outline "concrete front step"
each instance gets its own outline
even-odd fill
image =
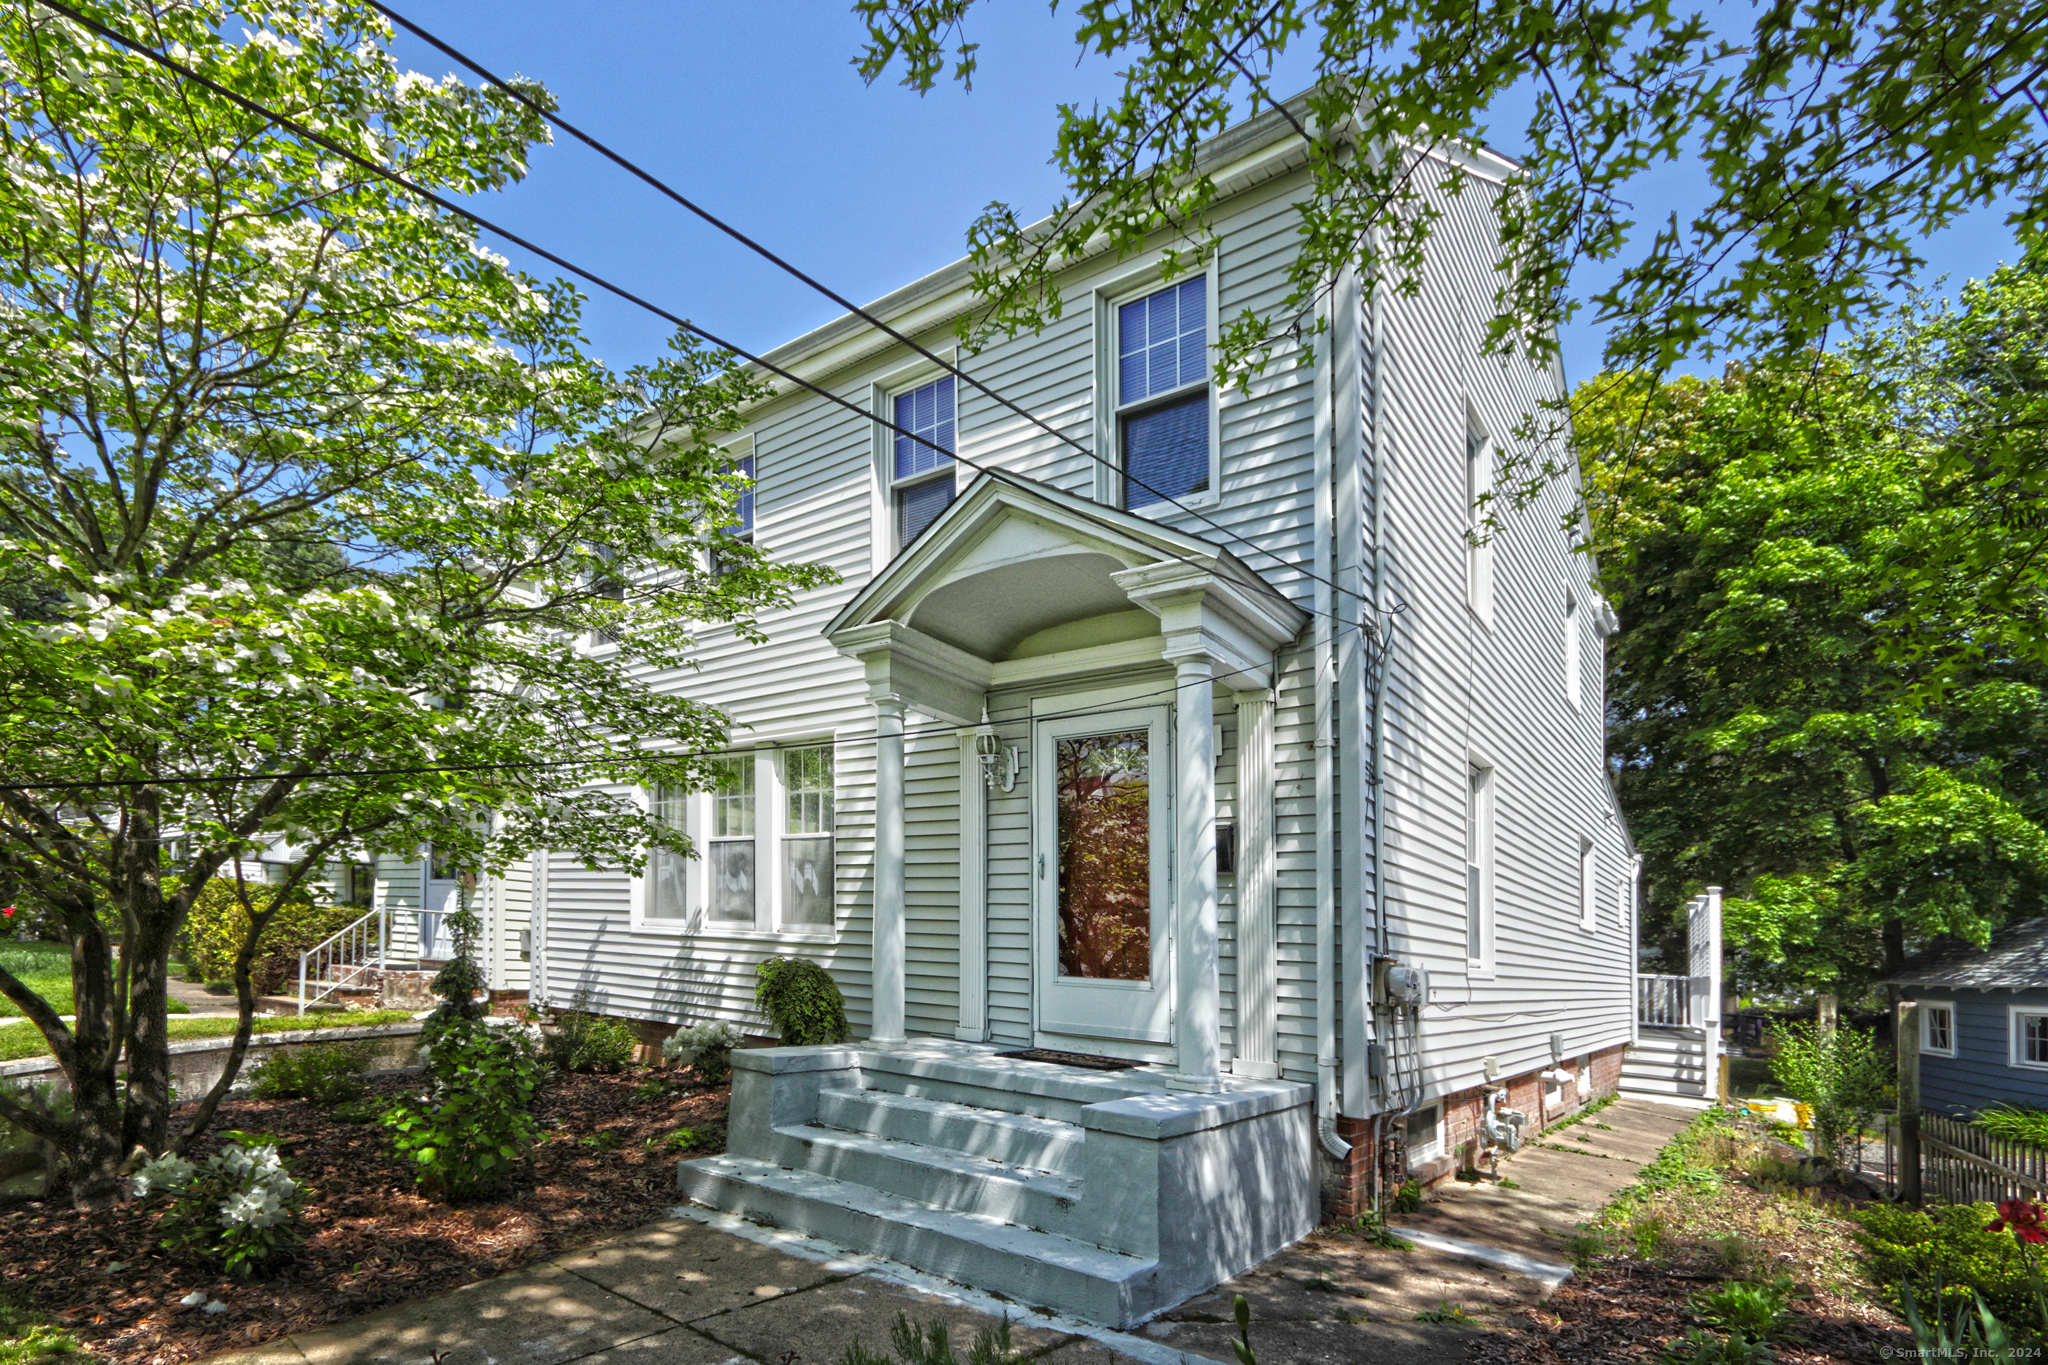
[[[1082,1107],[1167,1092],[1162,1076],[1146,1069],[1093,1073],[1066,1066],[1000,1057],[985,1052],[970,1064],[938,1053],[872,1052],[862,1056],[862,1086],[921,1099],[1080,1124]]]
[[[1080,1173],[1085,1133],[1077,1124],[880,1090],[826,1088],[819,1093],[818,1122],[821,1126],[943,1149],[1020,1168],[1074,1175]]]
[[[766,1162],[722,1156],[683,1162],[678,1170],[681,1192],[688,1198],[760,1223],[794,1229],[844,1246],[857,1247],[922,1270],[1036,1305],[1055,1304],[1104,1324],[1127,1325],[1165,1305],[1154,1301],[1158,1262],[1110,1251],[1057,1234],[1020,1227],[984,1214],[945,1210],[809,1171],[786,1170]]]
[[[1082,1180],[1071,1176],[1026,1170],[944,1149],[816,1125],[776,1126],[779,1164],[953,1212],[972,1213],[1043,1231],[1071,1236],[1074,1209],[1082,1193]]]

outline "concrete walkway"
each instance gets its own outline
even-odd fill
[[[1463,1361],[1492,1320],[1547,1293],[1546,1280],[1504,1267],[1503,1259],[1567,1271],[1564,1239],[1605,1205],[1695,1114],[1689,1109],[1626,1098],[1550,1139],[1572,1151],[1532,1146],[1501,1167],[1520,1189],[1450,1184],[1401,1226],[1428,1241],[1406,1251],[1381,1248],[1327,1226],[1273,1259],[1131,1334],[1055,1317],[880,1260],[696,1207],[530,1269],[248,1350],[210,1358],[211,1365],[834,1365],[855,1340],[886,1353],[895,1317],[942,1322],[961,1357],[977,1331],[1011,1318],[1013,1345],[1037,1365],[1160,1365],[1232,1359],[1231,1299],[1247,1296],[1260,1365],[1384,1365]]]

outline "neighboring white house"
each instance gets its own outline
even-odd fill
[[[798,954],[826,964],[845,993],[855,1037],[845,1048],[740,1053],[728,1155],[683,1166],[690,1196],[1104,1321],[1133,1322],[1279,1249],[1328,1211],[1351,1214],[1408,1171],[1435,1179],[1472,1156],[1499,1089],[1536,1124],[1615,1084],[1633,1023],[1634,863],[1603,765],[1603,637],[1614,624],[1566,530],[1577,482],[1560,479],[1477,544],[1471,534],[1521,418],[1564,391],[1560,370],[1481,354],[1499,258],[1490,191],[1513,168],[1483,153],[1451,162],[1474,192],[1441,198],[1431,257],[1411,298],[1337,281],[1311,365],[1285,354],[1243,392],[1214,387],[1211,349],[1222,321],[1279,303],[1307,179],[1300,139],[1271,113],[1219,138],[1211,151],[1220,247],[1202,272],[1164,283],[1158,254],[1098,257],[1066,273],[1059,321],[955,361],[1108,462],[1099,464],[849,316],[782,347],[770,359],[985,467],[990,477],[798,389],[759,404],[732,447],[756,480],[750,529],[773,559],[830,563],[844,579],[763,620],[766,645],[708,631],[698,671],[649,679],[725,709],[735,724],[729,786],[714,794],[629,793],[683,824],[701,855],[636,878],[554,856],[500,889],[508,925],[533,905],[535,996],[663,1025],[723,1018],[757,1034],[753,968],[767,955]],[[964,261],[895,292],[871,310],[952,357],[947,323],[972,302]],[[396,908],[434,902],[427,858],[379,891]],[[1105,1072],[999,1054],[1037,1048],[1139,1064]]]

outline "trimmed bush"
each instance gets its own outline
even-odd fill
[[[318,904],[301,888],[290,894],[262,934],[251,968],[254,988],[258,994],[275,994],[289,986],[296,987],[299,955],[351,924],[365,912],[357,906]],[[235,962],[251,925],[231,878],[215,877],[201,891],[189,914],[184,935],[187,963],[206,981],[232,981]],[[259,911],[268,907],[274,893],[268,886],[248,886],[249,904]]]
[[[558,1070],[590,1074],[620,1072],[632,1065],[638,1038],[624,1021],[599,1015],[577,1012],[565,1012],[557,1016],[553,1031],[547,1035],[542,1047],[542,1055],[547,1064]]]
[[[843,1042],[849,1034],[842,995],[826,969],[814,962],[800,958],[770,957],[757,966],[756,1002],[776,1028],[782,1046],[801,1046]]]
[[[306,1099],[325,1106],[360,1098],[367,1090],[362,1078],[372,1059],[372,1050],[362,1043],[326,1043],[279,1047],[250,1070],[251,1094],[260,1099]]]
[[[1957,1309],[1969,1307],[1973,1291],[1998,1318],[2010,1324],[2036,1321],[2034,1290],[2019,1242],[2009,1232],[1989,1232],[1988,1225],[1997,1217],[1994,1205],[1984,1204],[1942,1206],[1924,1212],[1877,1204],[1853,1214],[1860,1229],[1857,1236],[1866,1273],[1892,1304],[1903,1306],[1901,1288],[1909,1288],[1927,1316],[1953,1317]]]

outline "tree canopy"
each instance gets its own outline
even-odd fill
[[[1981,941],[2011,912],[2039,906],[2048,876],[2048,667],[1992,648],[1971,651],[1968,662],[1889,648],[1901,629],[1964,642],[1983,626],[1993,583],[1951,572],[1927,585],[1908,581],[1927,547],[1968,533],[1982,513],[1975,477],[1903,420],[1889,367],[1909,361],[1912,348],[1897,334],[1873,339],[1858,359],[1732,370],[1719,381],[1597,378],[1586,383],[1577,444],[1587,471],[1603,586],[1613,594],[1623,629],[1610,642],[1610,748],[1633,835],[1645,855],[1650,933],[1671,928],[1680,902],[1705,883],[1728,886],[1727,931],[1739,978],[1752,988],[1819,989],[1855,996],[1935,935]]]
[[[77,1117],[62,1123],[0,1097],[0,1113],[60,1145],[80,1200],[112,1198],[114,1164],[138,1143],[154,1153],[203,1129],[234,1067],[179,1134],[167,1130],[164,963],[193,898],[240,855],[280,836],[300,851],[293,885],[341,850],[437,848],[466,867],[489,869],[538,846],[634,867],[650,843],[686,852],[685,838],[641,810],[634,787],[705,785],[728,726],[718,711],[646,684],[650,670],[686,668],[705,629],[759,635],[756,613],[830,577],[824,569],[774,565],[738,530],[741,483],[716,441],[761,389],[732,359],[679,336],[659,361],[617,373],[586,353],[573,290],[514,272],[459,218],[31,3],[0,13],[0,94],[7,173],[0,177],[0,584],[9,585],[0,628],[0,864],[62,918],[75,945],[77,1020],[69,1026],[3,970],[0,987],[46,1035],[73,1083]],[[79,7],[433,191],[487,193],[518,179],[544,124],[511,95],[401,71],[384,21],[366,4],[185,0]],[[247,1034],[248,964],[259,922],[238,970]],[[118,976],[109,940],[125,936]]]

